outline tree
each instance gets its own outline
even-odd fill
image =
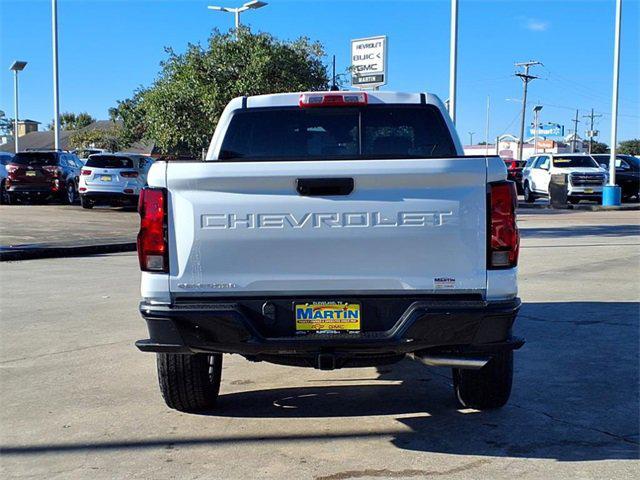
[[[592,147],[591,149],[591,153],[596,154],[600,154],[609,153],[609,148],[607,144],[601,142],[593,141]]]
[[[631,155],[640,155],[640,139],[631,139],[633,140],[628,140],[620,142],[618,146],[617,153]]]
[[[205,49],[199,45],[189,44],[185,54],[178,54],[167,48],[168,58],[161,65],[161,71],[151,87],[138,89],[131,98],[119,102],[115,110],[109,115],[123,121],[123,140],[129,143],[144,138],[152,140],[162,153],[200,155],[201,150],[207,146],[223,109],[236,96],[327,89],[329,80],[326,66],[322,63],[323,49],[319,43],[310,42],[307,38],[300,38],[292,42],[281,41],[266,33],[254,34],[244,27],[239,30],[237,42],[232,33],[222,34],[214,30]]]
[[[126,145],[122,138],[122,127],[114,122],[113,125],[106,129],[98,129],[82,130],[72,133],[69,139],[69,144],[71,148],[85,148],[89,147],[106,149],[112,151],[116,151],[120,150]]]
[[[87,126],[96,121],[91,115],[86,112],[82,112],[78,114],[70,112],[65,112],[60,115],[60,130],[78,130]],[[47,126],[48,130],[53,130],[53,120]]]

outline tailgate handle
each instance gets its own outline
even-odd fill
[[[296,184],[296,189],[299,194],[303,196],[329,196],[348,195],[354,190],[354,182],[353,178],[298,178]]]

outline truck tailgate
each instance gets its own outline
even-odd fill
[[[272,294],[403,291],[409,292],[483,292],[486,286],[486,159],[461,157],[438,159],[271,162],[201,162],[168,164],[167,183],[169,203],[170,291],[175,295],[220,295],[266,293]],[[295,188],[299,178],[352,178],[355,186],[349,195],[323,196],[302,196]]]

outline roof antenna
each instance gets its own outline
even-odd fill
[[[332,84],[330,88],[330,91],[338,91],[340,90],[336,83],[335,63],[335,55],[333,55],[332,60]]]

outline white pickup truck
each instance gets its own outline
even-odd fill
[[[138,238],[138,254],[142,273],[140,310],[147,323],[150,338],[135,343],[141,351],[156,352],[161,391],[168,406],[185,412],[212,408],[219,393],[223,353],[236,353],[252,361],[327,369],[387,365],[409,356],[426,364],[453,368],[453,384],[459,403],[482,410],[505,405],[512,389],[513,351],[525,342],[510,332],[520,305],[516,290],[519,237],[515,218],[516,192],[500,157],[465,156],[455,130],[439,98],[429,94],[340,91],[280,94],[235,98],[223,111],[204,161],[156,162],[148,173],[148,187],[140,195],[141,228]]]

